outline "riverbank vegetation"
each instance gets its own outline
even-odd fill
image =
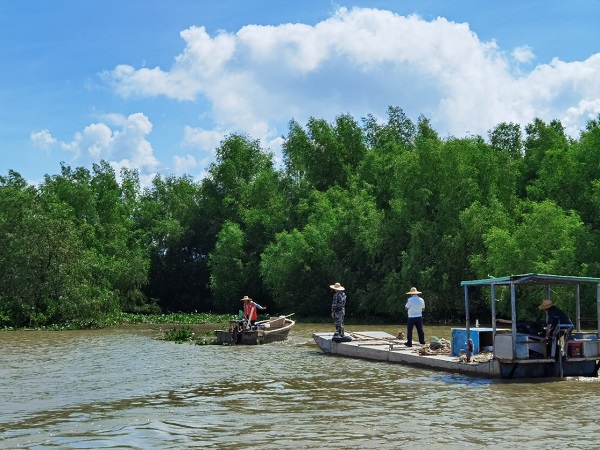
[[[391,107],[384,123],[371,116],[359,120],[342,114],[332,123],[312,117],[304,127],[292,120],[283,145],[281,166],[257,141],[235,133],[222,141],[204,179],[195,181],[188,177],[156,177],[149,186],[142,187],[136,170],[123,169],[118,175],[105,160],[89,169],[62,164],[59,175],[47,175],[39,185],[30,185],[14,170],[0,178],[0,327],[36,327],[56,325],[101,326],[123,313],[153,317],[174,312],[237,314],[243,294],[251,296],[274,314],[295,312],[298,317],[330,317],[330,284],[339,280],[347,289],[349,319],[404,317],[405,291],[417,285],[427,303],[428,321],[458,320],[464,312],[461,280],[532,272],[600,277],[600,118],[591,121],[577,139],[568,137],[559,120],[546,123],[538,119],[525,127],[503,122],[483,136],[440,137],[424,116],[414,124],[401,109]],[[498,313],[511,316],[505,293],[499,289]],[[475,314],[482,314],[488,307],[482,296],[470,302]],[[534,313],[538,296],[519,306]],[[582,316],[593,313],[595,302],[583,306]]]
[[[234,315],[228,314],[199,313],[195,312],[187,313],[154,314],[142,314],[134,313],[116,312],[116,313],[96,318],[76,319],[62,323],[43,324],[35,326],[34,329],[59,331],[64,330],[87,329],[95,329],[121,325],[153,324],[154,325],[187,325],[210,324],[225,324],[234,319]],[[3,328],[10,330],[15,328],[6,324]]]

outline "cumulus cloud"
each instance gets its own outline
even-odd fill
[[[174,174],[177,176],[181,176],[192,173],[195,168],[197,167],[197,163],[196,159],[193,155],[187,154],[182,157],[177,155],[173,157],[174,169]]]
[[[583,117],[589,120],[597,119],[600,115],[600,98],[591,101],[585,100],[580,101],[577,105],[568,108],[565,114],[561,119],[562,124],[565,126],[565,131],[571,135],[576,135],[579,131],[579,119]]]
[[[152,147],[146,138],[152,130],[152,125],[146,116],[140,112],[126,117],[118,114],[103,115],[104,122],[92,123],[76,134],[70,142],[59,141],[52,136],[47,129],[31,134],[31,139],[34,144],[42,147],[51,145],[58,145],[61,149],[69,154],[69,163],[84,166],[88,166],[103,159],[109,161],[117,171],[122,167],[143,170],[147,172],[154,170],[159,166],[159,162],[154,156]]]
[[[44,150],[49,150],[53,146],[57,144],[57,140],[52,136],[48,129],[45,129],[40,131],[31,133],[30,138],[34,146],[40,148]]]
[[[121,65],[103,75],[121,96],[164,96],[179,101],[209,100],[214,129],[186,127],[183,143],[203,149],[214,148],[214,143],[223,130],[246,132],[253,138],[278,145],[290,119],[304,123],[310,115],[331,120],[337,115],[348,112],[358,119],[368,114],[384,116],[388,105],[400,106],[412,118],[425,114],[442,135],[484,134],[500,122],[530,123],[536,116],[545,120],[564,119],[569,130],[578,131],[598,108],[597,102],[600,97],[600,53],[584,61],[567,63],[557,60],[535,66],[526,75],[520,72],[517,65],[533,61],[535,55],[526,43],[508,53],[499,48],[495,41],[482,42],[466,23],[457,23],[441,18],[428,21],[416,15],[403,16],[384,10],[361,8],[340,8],[329,18],[314,25],[284,24],[277,26],[248,25],[233,33],[220,32],[212,37],[203,26],[195,26],[180,32],[186,46],[170,68],[135,68],[129,65]]]
[[[220,129],[208,130],[201,128],[197,128],[189,126],[185,126],[184,129],[183,145],[189,147],[195,147],[204,151],[210,151],[218,146],[219,144],[230,131]]]
[[[515,60],[520,63],[528,63],[532,61],[535,57],[535,55],[533,51],[530,47],[525,45],[525,46],[518,47],[513,50],[512,55]]]
[[[142,184],[146,186],[157,173],[191,174],[200,179],[214,158],[214,151],[226,136],[239,132],[260,140],[263,147],[273,150],[276,162],[281,161],[280,150],[292,118],[304,125],[311,116],[332,121],[337,115],[348,113],[358,120],[368,114],[385,120],[388,106],[400,106],[413,121],[424,114],[441,135],[485,134],[501,122],[531,123],[535,116],[547,121],[560,118],[568,134],[576,137],[588,120],[597,118],[600,112],[600,52],[582,61],[538,61],[533,49],[525,42],[512,50],[500,48],[496,41],[482,41],[467,23],[456,23],[440,17],[428,21],[417,15],[402,16],[389,11],[369,8],[340,8],[327,19],[315,24],[289,23],[274,26],[248,25],[233,31],[221,31],[211,34],[200,24],[181,31],[182,49],[169,67],[153,67],[145,62],[137,68],[125,63],[103,73],[102,80],[124,99],[165,97],[173,100],[171,110],[160,111],[171,120],[166,127],[147,111],[129,115],[99,114],[69,140],[60,141],[46,129],[30,133],[31,144],[47,153],[63,151],[62,158],[70,164],[88,167],[102,159],[108,160],[117,172],[124,167],[138,169]],[[177,108],[183,101],[199,107],[198,123],[181,122],[181,136],[168,135],[179,118]],[[151,141],[152,134],[157,149],[167,152],[180,146],[181,154],[157,157]],[[95,80],[93,89],[107,88]],[[160,125],[154,135],[152,121]]]

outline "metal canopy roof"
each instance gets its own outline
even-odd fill
[[[529,273],[531,274],[513,275],[502,277],[491,277],[486,279],[462,281],[460,286],[480,286],[503,285],[511,285],[512,282],[516,285],[545,285],[568,284],[591,283],[600,283],[600,278],[571,276],[553,275]]]

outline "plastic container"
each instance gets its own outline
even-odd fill
[[[583,346],[581,342],[569,342],[568,345],[568,355],[571,357],[581,357],[582,355],[582,348]]]

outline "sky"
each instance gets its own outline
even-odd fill
[[[138,169],[143,186],[148,186],[154,176],[189,176],[198,181],[204,177],[220,142],[231,133],[242,133],[256,140],[280,162],[281,148],[292,119],[305,127],[311,116],[333,123],[338,115],[349,114],[359,122],[370,114],[384,124],[389,106],[400,107],[414,123],[424,115],[441,137],[488,136],[488,131],[504,121],[525,126],[536,118],[561,121],[568,135],[577,138],[588,121],[600,115],[600,0],[507,0],[502,2],[430,0],[358,0],[333,2],[325,0],[171,0],[0,0],[0,177],[14,170],[33,185],[60,173],[60,164],[91,169],[93,164],[106,159],[118,173],[122,167]]]

